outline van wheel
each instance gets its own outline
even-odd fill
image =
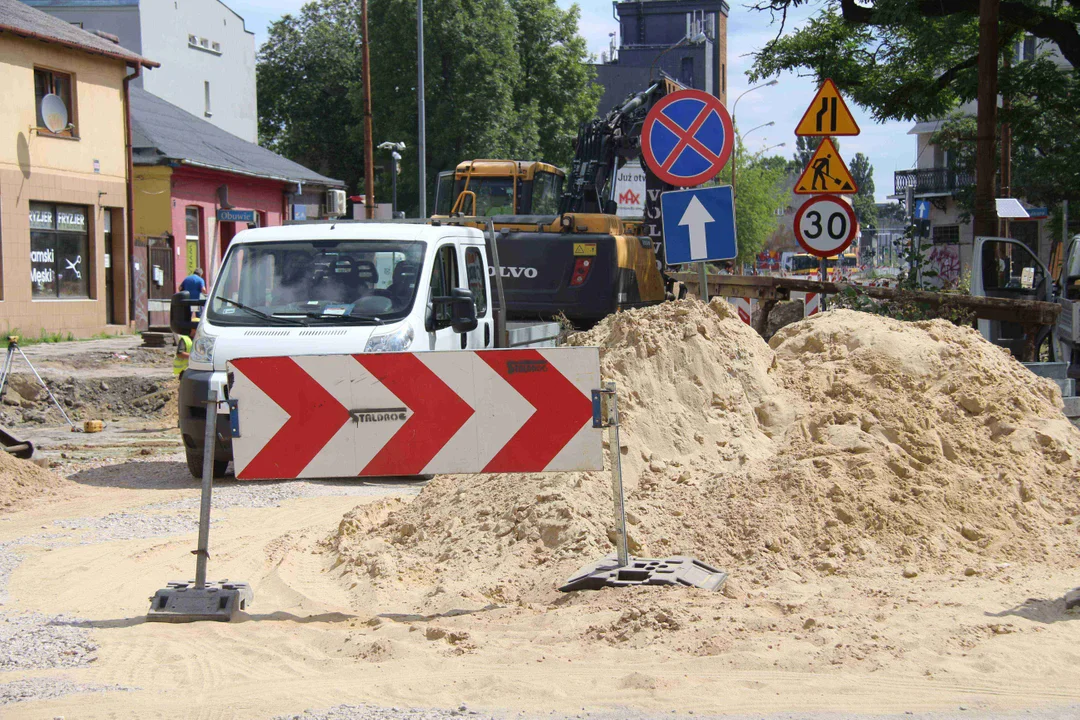
[[[193,478],[201,480],[203,471],[203,463],[204,459],[202,454],[190,448],[185,448],[187,464],[189,471]],[[228,461],[219,461],[215,460],[213,463],[213,478],[220,478],[225,477],[228,465]]]

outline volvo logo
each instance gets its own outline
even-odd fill
[[[538,276],[538,272],[536,268],[530,267],[517,267],[501,266],[501,274],[503,278],[517,278],[524,277],[532,280]],[[495,273],[494,267],[488,266],[489,276],[494,277]]]

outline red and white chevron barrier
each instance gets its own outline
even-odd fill
[[[241,480],[468,473],[540,472],[603,469],[601,430],[593,428],[592,390],[600,387],[599,352],[597,348],[538,349],[240,358],[227,364],[231,379],[229,395],[239,434],[232,439],[236,478]]]

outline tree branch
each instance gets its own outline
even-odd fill
[[[1021,2],[1007,1],[999,4],[1001,20],[1012,24],[1039,38],[1056,43],[1065,59],[1074,67],[1080,67],[1080,32],[1075,24],[1042,8],[1035,8]],[[937,18],[960,14],[967,14],[977,18],[979,13],[979,0],[918,0],[917,7],[920,15],[929,18]],[[885,25],[885,21],[879,19],[879,11],[858,5],[855,0],[839,0],[843,18],[850,23],[862,25]],[[1070,4],[1080,6],[1080,0],[1069,0]],[[779,0],[772,0],[773,7]]]

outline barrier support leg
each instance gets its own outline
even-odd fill
[[[243,611],[253,599],[253,593],[248,583],[223,581],[207,583],[208,544],[212,499],[214,454],[219,403],[224,402],[224,386],[212,380],[208,392],[203,453],[204,453],[198,543],[196,551],[196,576],[193,582],[169,582],[166,588],[158,590],[152,598],[146,620],[165,622],[189,622],[201,620],[230,621],[236,611]]]

